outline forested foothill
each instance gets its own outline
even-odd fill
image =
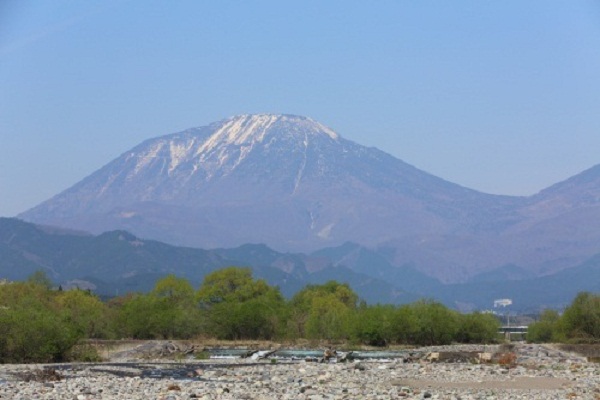
[[[169,275],[157,281],[149,293],[130,293],[103,301],[90,291],[56,288],[43,272],[36,272],[25,282],[3,282],[0,286],[0,362],[57,362],[75,359],[94,360],[94,353],[77,344],[84,339],[188,339],[211,338],[226,340],[257,340],[290,341],[301,339],[374,346],[403,345],[438,345],[454,343],[490,343],[498,341],[499,320],[493,315],[486,313],[461,314],[433,300],[422,300],[406,305],[366,305],[347,284],[330,281],[324,284],[306,286],[287,301],[278,289],[253,276],[249,268],[228,267],[207,275],[199,288],[195,288],[185,279]],[[561,317],[548,310],[531,328],[531,339],[537,341],[560,340],[600,340],[600,297],[589,293],[581,293]]]

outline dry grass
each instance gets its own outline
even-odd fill
[[[557,344],[553,346],[562,351],[575,353],[588,358],[589,359],[600,359],[600,344]]]

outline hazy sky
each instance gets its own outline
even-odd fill
[[[0,216],[13,216],[64,190],[145,139],[203,125],[240,113],[286,113],[310,116],[360,144],[378,147],[417,167],[458,184],[490,193],[529,195],[600,162],[600,0],[405,1],[146,1],[0,0]]]

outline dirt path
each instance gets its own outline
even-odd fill
[[[548,377],[516,377],[510,380],[499,381],[463,382],[442,382],[422,379],[405,379],[390,382],[392,385],[401,386],[405,386],[424,389],[429,388],[456,389],[523,389],[546,390],[553,390],[564,389],[569,382],[565,379]]]

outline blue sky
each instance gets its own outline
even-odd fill
[[[245,113],[289,113],[309,116],[326,124],[348,139],[386,151],[419,168],[456,183],[489,193],[529,195],[600,162],[600,2],[571,0],[441,1],[143,1],[1,0],[0,5],[0,216],[13,216],[62,191],[143,140]]]

